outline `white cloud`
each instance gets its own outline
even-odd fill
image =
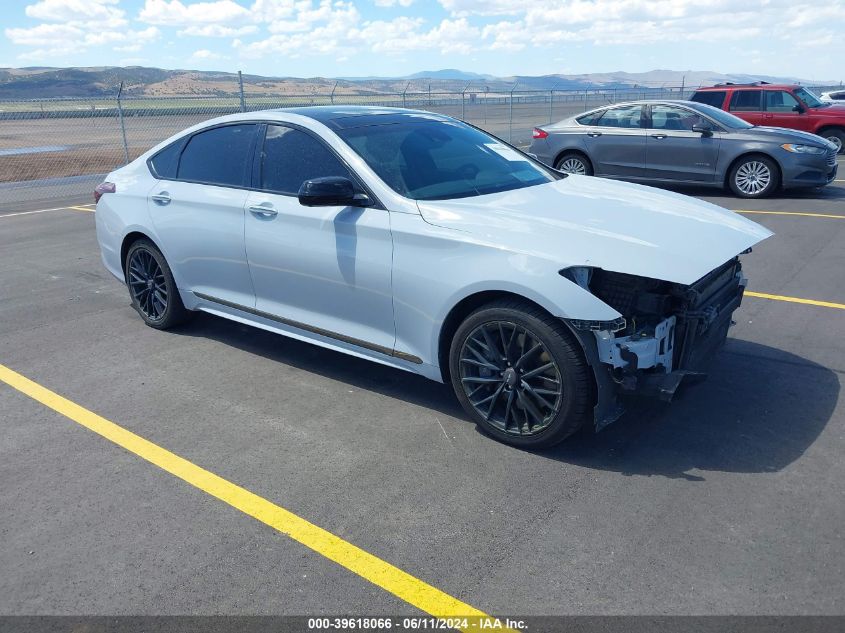
[[[374,0],[374,4],[379,7],[390,8],[396,6],[406,7],[405,8],[409,7],[413,4],[414,0]]]
[[[149,24],[172,26],[190,26],[200,24],[220,24],[246,21],[251,18],[251,12],[241,5],[231,0],[217,0],[210,2],[203,2],[184,4],[179,0],[147,0],[139,14],[138,19]]]
[[[235,28],[214,24],[209,24],[200,26],[190,26],[177,32],[179,36],[213,37],[222,38],[239,37],[254,33],[258,31],[258,27],[254,25],[249,25]]]
[[[202,49],[194,51],[190,58],[191,61],[204,61],[221,59],[223,56],[210,50],[206,49]]]
[[[96,22],[100,24],[100,28],[114,28],[122,26],[127,23],[124,18],[125,12],[117,7],[118,0],[42,0],[25,8],[25,14],[29,17],[47,22]]]

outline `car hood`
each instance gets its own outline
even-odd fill
[[[778,127],[756,126],[748,129],[734,131],[737,133],[759,140],[764,137],[766,140],[785,143],[789,142],[798,143],[808,143],[817,146],[834,147],[822,138],[812,133]]]
[[[421,215],[429,223],[467,233],[467,239],[518,253],[546,258],[562,268],[573,266],[587,266],[690,285],[718,266],[772,234],[769,230],[729,210],[689,197],[648,187],[593,177],[571,175],[552,183],[470,198],[440,201],[417,201]]]

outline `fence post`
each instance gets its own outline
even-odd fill
[[[489,87],[485,85],[484,88],[485,97],[484,100],[484,123],[486,126],[487,122],[487,108],[489,96]]]
[[[240,99],[240,108],[241,112],[246,112],[245,104],[245,100],[243,83],[242,72],[238,70],[239,93]]]
[[[331,104],[334,104],[334,96],[338,83],[336,80],[333,87],[331,92],[330,99]]]
[[[129,157],[127,140],[121,100],[123,85],[123,81],[121,81],[117,95],[117,104],[119,117],[119,121],[121,128],[123,145],[125,164],[129,164]]]
[[[408,81],[402,93],[402,98],[403,108],[407,107],[406,106],[406,96],[407,90],[410,85],[410,81]]]
[[[512,144],[512,135],[513,113],[513,94],[518,84],[516,81],[510,91],[509,98],[509,129],[508,142]]]

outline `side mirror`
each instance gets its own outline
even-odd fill
[[[713,136],[713,129],[708,125],[698,123],[700,124],[694,124],[691,131],[703,134],[701,135],[705,137],[709,137]]]
[[[298,201],[304,206],[316,207],[321,206],[369,206],[371,200],[364,194],[358,194],[352,181],[344,177],[322,177],[308,180],[303,183],[298,193]]]
[[[799,113],[799,114],[804,113],[805,109],[801,104],[797,104],[793,106],[792,110]]]

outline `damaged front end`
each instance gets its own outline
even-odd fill
[[[746,284],[739,259],[735,257],[690,285],[583,267],[564,269],[561,274],[589,291],[623,316],[615,321],[588,321],[570,320],[569,324],[577,332],[596,375],[597,397],[595,420],[597,430],[616,420],[623,413],[618,396],[638,394],[654,396],[668,402],[672,399],[681,383],[705,377],[705,370],[711,357],[725,342],[733,313],[740,305]]]

